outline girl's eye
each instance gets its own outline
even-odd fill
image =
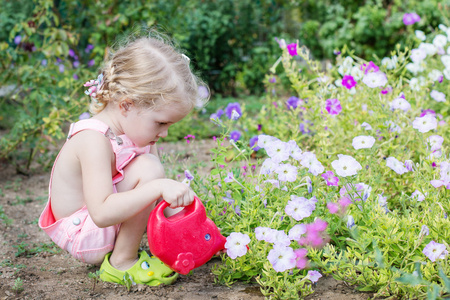
[[[161,122],[157,123],[161,126],[164,126],[168,124],[168,123]]]

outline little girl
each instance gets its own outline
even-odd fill
[[[158,200],[163,199],[170,204],[170,208],[184,207],[192,203],[195,195],[185,184],[166,178],[155,145],[159,139],[168,136],[168,127],[186,117],[198,100],[198,79],[191,73],[187,56],[179,53],[170,45],[157,38],[140,38],[119,49],[105,65],[98,80],[87,83],[92,100],[91,105],[92,118],[80,121],[71,125],[67,139],[54,164],[50,180],[48,203],[39,219],[39,225],[59,247],[66,250],[78,260],[91,264],[101,264],[100,278],[105,281],[123,284],[130,279],[132,283],[154,285],[172,283],[178,276],[155,257],[151,257],[144,251],[139,252],[140,242],[145,231],[149,215]]]

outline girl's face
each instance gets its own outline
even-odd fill
[[[122,129],[125,135],[133,141],[133,143],[139,147],[144,147],[150,145],[154,145],[159,139],[167,136],[169,127],[173,124],[184,118],[191,110],[184,105],[177,103],[171,103],[157,109],[153,110],[143,108],[139,108],[129,102],[126,107],[121,106],[122,114],[124,117],[122,124]]]

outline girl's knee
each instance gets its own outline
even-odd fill
[[[149,154],[143,154],[133,159],[124,169],[124,179],[116,185],[119,192],[132,189],[138,185],[144,183],[149,182],[156,179],[165,178],[165,174],[164,169],[159,159],[155,155]]]

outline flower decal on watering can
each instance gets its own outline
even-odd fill
[[[179,273],[185,274],[191,272],[189,271],[195,268],[195,263],[193,254],[190,252],[187,253],[180,253],[177,258],[174,265],[175,269],[179,271]]]

